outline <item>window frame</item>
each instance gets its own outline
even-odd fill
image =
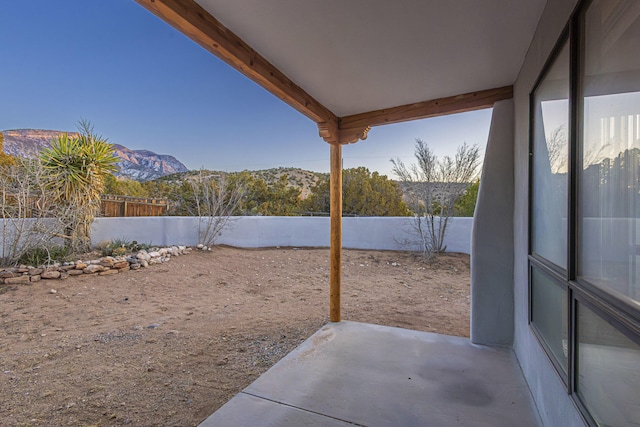
[[[529,94],[528,201],[528,270],[528,322],[530,330],[535,337],[585,422],[592,427],[597,425],[587,408],[578,396],[577,387],[577,347],[578,343],[577,306],[582,304],[632,341],[640,345],[640,304],[631,298],[613,294],[591,283],[578,275],[578,267],[580,252],[580,174],[582,167],[582,141],[584,129],[583,78],[586,33],[585,28],[586,14],[594,0],[581,0],[577,4],[544,64]],[[534,161],[535,99],[536,91],[544,80],[557,59],[566,42],[569,44],[569,113],[567,135],[568,140],[567,237],[566,270],[533,252],[533,217]],[[532,271],[535,267],[567,292],[567,321],[568,335],[567,372],[565,373],[533,321],[532,314]]]
[[[555,63],[566,43],[568,43],[570,55],[569,60],[569,127],[567,131],[570,160],[574,149],[573,120],[573,101],[574,90],[572,76],[574,70],[575,50],[573,40],[573,17],[562,31],[544,64],[540,73],[529,95],[529,104],[528,191],[528,323],[530,328],[568,393],[570,393],[569,386],[573,380],[573,345],[571,345],[573,328],[571,309],[572,296],[570,287],[565,284],[570,280],[570,272],[575,270],[570,253],[574,252],[571,240],[567,240],[567,269],[563,268],[533,252],[533,225],[534,165],[534,141],[536,101],[535,96],[538,89]],[[567,295],[569,319],[568,323],[569,343],[568,349],[566,374],[544,340],[541,332],[534,323],[532,304],[533,299],[532,274],[532,268],[537,268],[547,274],[548,277],[558,285],[566,289]],[[568,165],[568,177],[567,225],[568,237],[572,236],[574,223],[571,204],[574,195],[572,191],[572,165],[571,160]]]
[[[537,269],[548,278],[556,285],[567,292],[567,304],[571,304],[570,292],[565,286],[563,280],[559,280],[555,271],[543,264],[539,264],[535,261],[529,263],[528,269],[529,313],[529,325],[533,334],[543,349],[546,356],[549,361],[553,366],[555,371],[567,389],[572,379],[571,373],[572,361],[572,345],[568,345],[566,373],[547,343],[543,335],[534,322],[533,315],[533,289],[532,282],[533,270]],[[568,323],[568,334],[567,339],[569,343],[572,338],[571,331],[572,325]]]

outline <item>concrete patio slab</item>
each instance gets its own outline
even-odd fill
[[[371,426],[539,426],[538,417],[528,388],[512,350],[472,345],[468,339],[354,322],[339,322],[326,325],[202,423],[201,427],[224,426],[342,426],[348,425]]]

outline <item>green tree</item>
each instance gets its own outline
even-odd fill
[[[330,211],[330,182],[328,178],[322,177],[310,188],[310,194],[306,199],[302,201],[301,207],[303,211],[313,213],[324,213],[328,214]]]
[[[185,216],[197,216],[196,196],[194,193],[194,189],[188,179],[179,183],[173,183],[168,185],[170,190],[166,197],[173,202],[174,206],[172,210],[172,215]]]
[[[289,178],[287,174],[282,175],[270,185],[263,178],[255,177],[250,171],[244,171],[237,173],[228,173],[205,171],[201,171],[200,174],[206,174],[208,180],[219,181],[224,178],[226,188],[243,188],[243,196],[239,204],[231,204],[235,207],[232,216],[245,215],[285,216],[299,214],[301,207],[301,189],[294,186],[289,185]],[[187,182],[194,179],[193,175],[182,178],[177,177],[169,178],[165,177],[143,183],[142,185],[151,197],[164,197],[173,202],[170,215],[196,215],[197,210],[195,193],[192,185]]]
[[[3,143],[4,145],[4,136],[2,132],[0,132],[0,167],[10,166],[16,164],[16,161],[14,157],[5,153],[4,150]]]
[[[257,213],[262,215],[281,216],[286,216],[295,215],[299,212],[300,200],[300,189],[288,185],[288,175],[284,174],[273,184],[267,187],[266,196],[261,204],[257,208]]]
[[[234,214],[237,215],[253,215],[264,214],[260,212],[260,208],[268,199],[268,187],[264,179],[256,178],[248,171],[243,171],[232,175],[230,179],[234,185],[241,185],[245,190],[245,196],[242,203]]]
[[[149,191],[140,182],[130,179],[121,177],[117,177],[112,174],[107,174],[105,177],[105,185],[104,194],[114,195],[118,195],[144,198],[149,197]]]
[[[77,137],[70,137],[66,133],[59,136],[51,142],[51,147],[41,152],[41,159],[47,179],[47,187],[56,203],[60,206],[68,217],[66,236],[68,243],[74,251],[85,251],[90,249],[90,231],[93,220],[100,208],[100,195],[104,192],[105,176],[115,171],[117,159],[114,155],[113,146],[104,138],[95,134],[92,125],[86,121],[81,121],[78,126],[80,132]]]
[[[168,196],[173,193],[177,185],[173,183],[157,180],[148,181],[141,183],[143,190],[151,197],[165,198],[172,199]]]
[[[283,216],[295,215],[299,212],[300,206],[300,189],[288,185],[288,175],[284,174],[276,181],[269,186],[263,178],[257,178],[247,171],[243,171],[232,176],[230,181],[236,185],[241,185],[245,190],[245,196],[235,215],[250,215]]]
[[[343,214],[365,216],[406,216],[410,214],[402,198],[402,192],[397,183],[388,179],[385,175],[381,175],[377,172],[371,173],[365,166],[343,170]],[[312,189],[312,193],[303,203],[304,209],[311,212],[329,212],[330,206],[329,180],[325,178],[320,180]]]
[[[473,217],[474,215],[477,198],[480,184],[480,180],[479,179],[474,182],[467,188],[466,192],[459,197],[455,203],[454,208],[456,216],[463,217]]]

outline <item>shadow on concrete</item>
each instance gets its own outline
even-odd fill
[[[352,322],[328,323],[202,423],[200,427],[227,426],[508,426],[540,426],[533,401],[514,354],[508,349],[473,345],[465,338]]]

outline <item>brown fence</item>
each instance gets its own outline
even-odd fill
[[[140,198],[125,196],[101,195],[101,216],[106,217],[124,217],[147,216],[162,216],[167,214],[169,203],[168,199],[150,198]]]
[[[40,218],[50,216],[50,206],[45,197],[19,195],[3,193],[4,194],[0,194],[0,203],[2,203],[3,217],[10,218]]]

